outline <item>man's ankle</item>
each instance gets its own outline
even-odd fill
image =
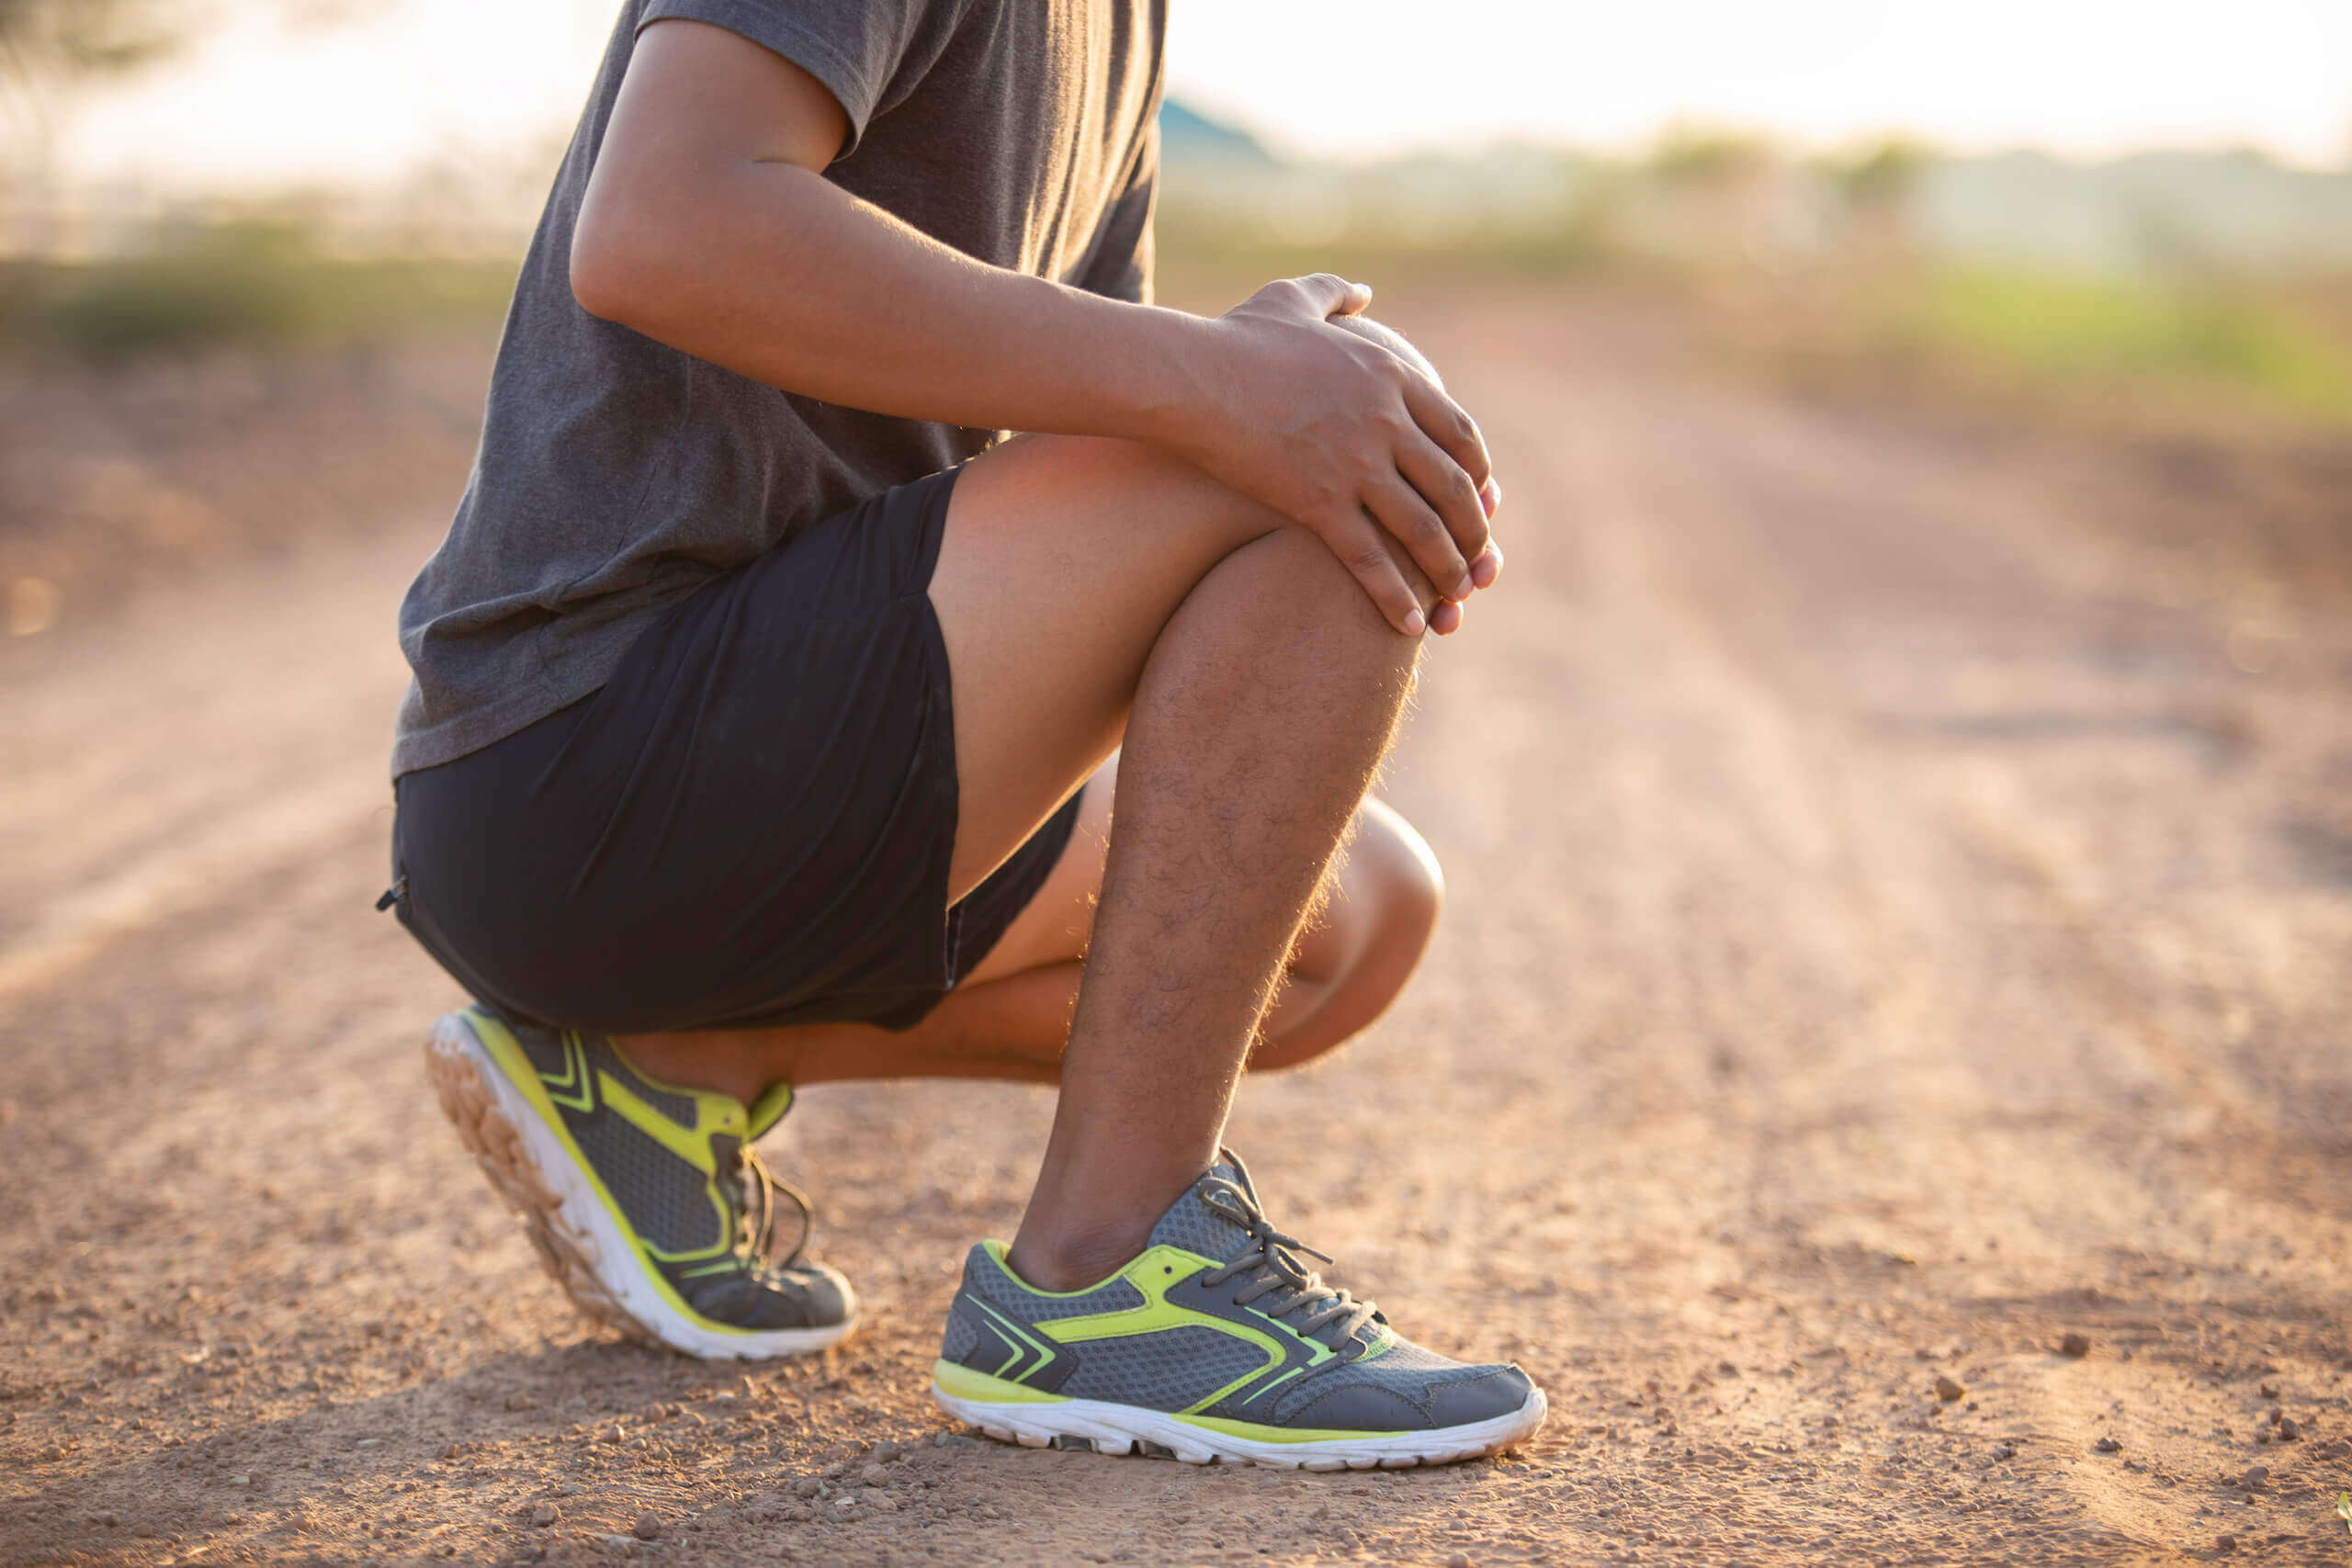
[[[680,1033],[612,1037],[614,1048],[635,1068],[655,1081],[675,1088],[721,1094],[750,1107],[775,1080],[769,1066],[735,1047],[729,1037]]]
[[[1035,1236],[1026,1222],[1007,1252],[1006,1262],[1016,1278],[1036,1291],[1059,1293],[1081,1291],[1103,1282],[1138,1257],[1148,1247],[1152,1219],[1147,1218],[1138,1224],[1131,1223],[1089,1230],[1073,1230],[1048,1237]]]

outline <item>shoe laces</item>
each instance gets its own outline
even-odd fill
[[[1239,1184],[1216,1175],[1202,1181],[1194,1195],[1214,1213],[1248,1233],[1249,1242],[1216,1269],[1201,1275],[1203,1285],[1216,1286],[1245,1276],[1245,1287],[1231,1297],[1236,1306],[1266,1301],[1256,1310],[1280,1320],[1305,1312],[1291,1326],[1306,1337],[1330,1332],[1322,1342],[1336,1349],[1351,1340],[1378,1312],[1373,1303],[1354,1298],[1349,1291],[1326,1285],[1318,1274],[1300,1261],[1299,1253],[1332,1264],[1334,1258],[1273,1228],[1253,1199]]]
[[[775,1177],[749,1144],[739,1147],[731,1185],[739,1224],[737,1250],[750,1267],[789,1269],[801,1259],[813,1233],[813,1211],[808,1197],[797,1188]],[[779,1194],[789,1201],[799,1213],[799,1235],[790,1252],[780,1259],[773,1257]]]

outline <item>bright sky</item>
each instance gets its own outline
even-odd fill
[[[2151,144],[2259,143],[2298,160],[2334,163],[2352,156],[2352,0],[1355,0],[1346,7],[1240,0],[1174,0],[1170,65],[1176,92],[1293,150],[1359,158],[1412,147],[1471,145],[1503,135],[1624,145],[1679,118],[1763,128],[1816,143],[1900,127],[1962,148],[2033,144],[2094,154]],[[291,36],[262,17],[232,23],[189,61],[98,102],[80,119],[66,149],[79,175],[137,175],[175,185],[245,186],[390,175],[424,154],[525,145],[574,118],[616,10],[616,0],[404,0],[372,22]]]

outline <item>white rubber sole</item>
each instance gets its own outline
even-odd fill
[[[1297,1443],[1258,1441],[1204,1428],[1166,1414],[1103,1402],[1072,1399],[1047,1404],[980,1402],[952,1395],[933,1383],[933,1397],[948,1413],[1001,1440],[1032,1448],[1089,1446],[1096,1452],[1121,1456],[1140,1450],[1191,1464],[1221,1462],[1329,1472],[1442,1465],[1493,1455],[1533,1435],[1546,1417],[1547,1401],[1540,1387],[1514,1412],[1487,1421],[1430,1431]]]
[[[635,1340],[705,1359],[760,1359],[814,1352],[838,1342],[855,1329],[860,1315],[853,1300],[849,1320],[831,1327],[727,1332],[685,1317],[660,1291],[574,1159],[460,1017],[453,1015],[437,1021],[424,1045],[427,1072],[445,1114],[495,1189],[520,1215],[543,1265],[582,1313]]]

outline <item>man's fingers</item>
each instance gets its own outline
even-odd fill
[[[1317,319],[1327,319],[1331,316],[1359,313],[1369,305],[1372,295],[1371,288],[1328,273],[1317,273],[1291,280],[1301,289]]]
[[[1381,526],[1398,542],[1442,596],[1453,599],[1464,598],[1472,588],[1467,560],[1442,517],[1403,477],[1392,475],[1386,481],[1376,481],[1366,494],[1365,504]]]
[[[1404,391],[1408,411],[1420,429],[1466,473],[1474,488],[1483,485],[1491,476],[1491,464],[1483,438],[1475,422],[1451,397],[1420,376],[1408,376]]]
[[[1430,441],[1409,435],[1396,457],[1399,472],[1439,515],[1463,558],[1473,569],[1489,543],[1488,518],[1478,490],[1457,463]]]
[[[1384,617],[1402,635],[1419,636],[1428,625],[1421,598],[1408,582],[1407,572],[1413,570],[1394,547],[1394,541],[1361,510],[1353,517],[1340,520],[1336,527],[1317,533],[1363,588]]]

